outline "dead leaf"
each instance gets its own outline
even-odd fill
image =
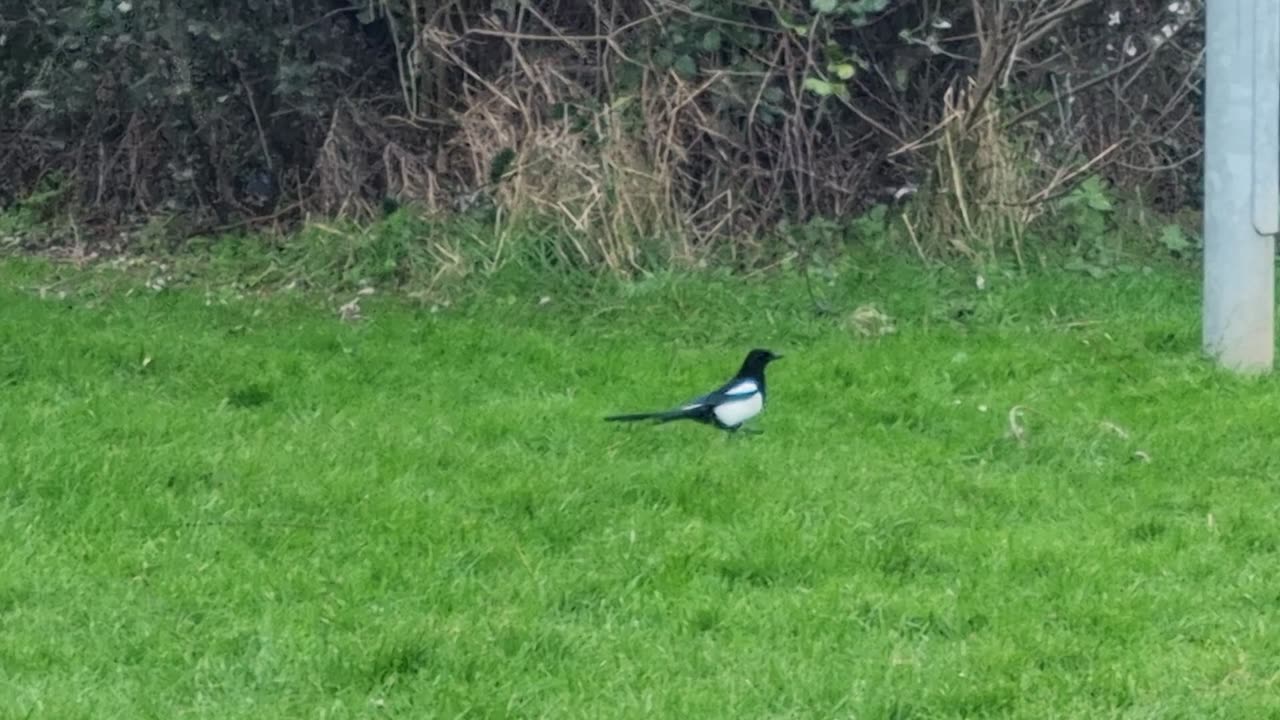
[[[342,321],[349,322],[356,322],[362,320],[363,318],[359,304],[359,296],[339,308],[339,314]]]
[[[875,337],[896,333],[896,327],[892,318],[874,306],[868,304],[857,307],[847,318],[845,323],[857,333],[866,337]]]
[[[1009,430],[1010,434],[1017,442],[1021,446],[1025,447],[1027,432],[1025,424],[1022,422],[1023,406],[1014,406],[1009,410],[1008,415]]]
[[[1128,432],[1123,428],[1108,420],[1104,420],[1100,422],[1100,427],[1103,429],[1111,432],[1123,439],[1128,439],[1130,436]]]

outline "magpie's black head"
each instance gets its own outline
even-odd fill
[[[748,354],[743,364],[739,374],[742,375],[758,375],[762,374],[767,364],[783,357],[765,349],[753,349]]]

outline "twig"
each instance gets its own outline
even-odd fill
[[[273,165],[270,154],[268,143],[252,91],[242,76],[239,79],[244,90],[254,119],[260,145],[262,151],[264,156],[264,161],[268,171],[273,171]]]
[[[912,222],[905,212],[901,217],[908,232],[909,237],[918,256],[922,262],[928,262]]]

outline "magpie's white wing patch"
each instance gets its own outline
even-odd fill
[[[756,382],[750,379],[744,379],[723,390],[723,395],[727,398],[731,398],[736,399],[758,393],[759,388]]]

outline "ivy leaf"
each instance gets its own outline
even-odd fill
[[[837,4],[837,0],[812,0],[811,5],[812,9],[820,13],[832,13],[836,8]]]
[[[695,62],[692,57],[686,54],[677,58],[673,66],[676,71],[680,74],[687,77],[691,77],[697,74],[697,67]]]
[[[701,41],[701,48],[707,52],[716,52],[721,48],[722,42],[722,35],[718,30],[712,29],[707,32],[703,37]]]
[[[909,81],[909,74],[906,68],[902,67],[895,68],[893,73],[894,83],[898,90],[905,90]]]
[[[848,80],[853,77],[855,70],[854,66],[849,63],[840,63],[829,66],[829,70],[835,74],[840,80]]]

